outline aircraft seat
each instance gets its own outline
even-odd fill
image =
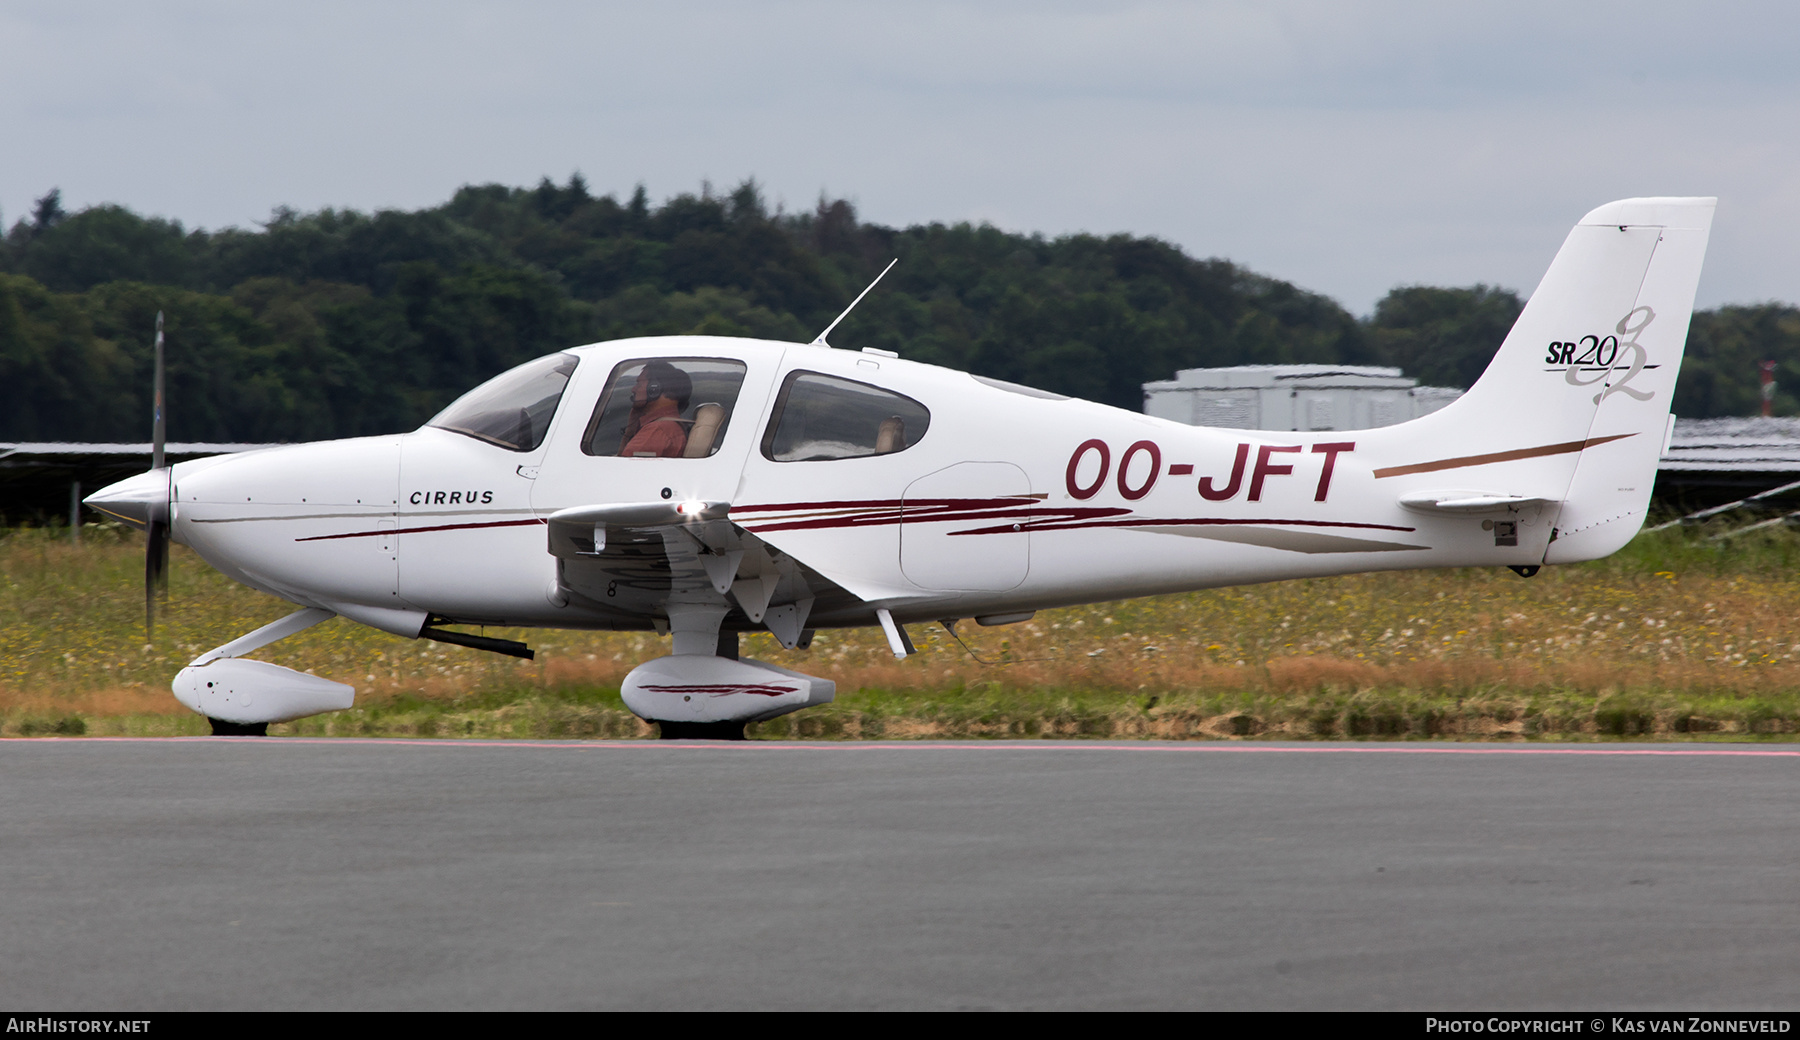
[[[710,455],[719,432],[725,422],[726,410],[722,404],[707,402],[697,406],[694,419],[681,458],[701,458]]]
[[[882,420],[878,429],[874,451],[876,455],[892,453],[899,450],[905,446],[904,431],[904,420],[898,416],[891,416]]]

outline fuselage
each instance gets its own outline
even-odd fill
[[[1052,606],[1373,569],[1508,565],[1528,577],[1541,565],[1596,559],[1619,549],[1642,527],[1669,414],[1715,199],[1626,199],[1593,210],[1577,224],[1481,378],[1451,406],[1407,423],[1373,430],[1287,432],[1200,428],[901,359],[887,352],[700,336],[633,339],[576,348],[524,363],[472,390],[414,433],[249,452],[156,469],[90,495],[88,504],[149,528],[151,580],[169,533],[230,576],[306,608],[200,656],[175,677],[177,697],[221,726],[256,726],[351,705],[352,688],[242,656],[337,614],[397,634],[528,656],[523,644],[446,629],[456,624],[643,629],[669,633],[671,654],[637,666],[620,685],[628,708],[666,727],[733,727],[832,700],[832,682],[737,657],[736,632],[765,630],[787,649],[808,646],[815,628],[879,624],[897,657],[911,653],[905,621],[1010,622]]]
[[[1427,419],[1383,430],[1305,433],[1198,428],[873,353],[741,339],[669,336],[570,349],[573,369],[530,446],[430,425],[410,434],[316,443],[185,463],[174,469],[173,535],[230,577],[284,598],[379,624],[383,611],[435,615],[461,622],[550,627],[650,627],[655,617],[620,614],[559,593],[558,563],[546,549],[546,520],[560,510],[613,503],[698,500],[730,503],[730,521],[852,593],[862,604],[813,615],[814,626],[867,624],[878,606],[903,620],[1002,615],[1061,605],[1302,576],[1441,565],[1529,565],[1542,562],[1553,518],[1540,509],[1511,514],[1511,537],[1499,537],[1477,517],[1426,515],[1398,504],[1409,488],[1445,486],[1443,475],[1382,472],[1436,457]],[[631,457],[603,440],[608,388],[628,366],[661,358],[691,369],[742,374],[711,453],[702,457]],[[837,393],[811,417],[796,414],[801,391],[812,385]],[[878,442],[882,422],[905,427],[899,442],[858,448],[858,423]]]

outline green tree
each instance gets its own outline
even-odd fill
[[[1674,397],[1674,411],[1680,416],[1694,418],[1760,414],[1760,361],[1775,361],[1778,392],[1773,403],[1776,415],[1800,415],[1800,308],[1785,304],[1769,303],[1696,312],[1691,322],[1684,361]]]
[[[1368,326],[1371,355],[1381,363],[1393,365],[1427,385],[1468,388],[1486,368],[1524,307],[1516,292],[1484,285],[1466,288],[1406,287],[1393,289],[1378,304]]]
[[[21,248],[14,268],[58,292],[80,292],[110,281],[133,281],[190,288],[201,288],[202,261],[209,245],[204,233],[187,234],[178,222],[141,217],[117,205],[102,205],[46,223]]]
[[[157,308],[169,312],[171,435],[189,440],[289,440],[410,430],[469,387],[523,360],[582,342],[654,334],[731,335],[809,341],[894,258],[899,265],[831,335],[837,346],[889,348],[911,358],[1137,409],[1143,383],[1190,367],[1297,362],[1394,364],[1428,383],[1466,387],[1483,369],[1521,309],[1517,294],[1489,287],[1396,289],[1361,323],[1330,299],[1218,258],[1199,259],[1153,237],[1074,235],[1052,239],[964,223],[893,228],[862,222],[849,202],[824,198],[800,213],[772,212],[755,181],[651,203],[641,185],[626,201],[595,195],[578,173],[560,184],[464,186],[444,205],[412,212],[277,209],[261,227],[204,232],[106,205],[66,214],[54,190],[0,244],[0,271],[11,272],[0,297],[0,437],[141,438],[147,412],[150,331]],[[1800,389],[1795,309],[1774,305],[1696,314],[1690,361],[1677,396],[1684,415],[1754,411],[1757,359],[1782,360],[1782,384]]]

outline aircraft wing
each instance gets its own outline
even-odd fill
[[[863,600],[808,566],[730,522],[728,503],[656,501],[576,507],[560,510],[548,517],[548,549],[558,562],[559,591],[590,610],[631,620],[666,616],[670,603],[727,605],[726,630],[766,626],[787,649],[799,644],[810,619],[826,619],[838,615],[865,616],[869,611]]]

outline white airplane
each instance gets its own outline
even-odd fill
[[[152,566],[170,536],[233,579],[301,606],[296,613],[199,656],[173,679],[177,698],[226,733],[265,732],[267,724],[352,706],[352,687],[242,656],[336,615],[395,634],[529,656],[524,644],[449,630],[446,625],[648,630],[672,636],[671,654],[640,664],[623,682],[624,703],[667,736],[742,737],[743,725],[832,700],[832,682],[736,655],[739,633],[768,630],[787,649],[807,647],[816,628],[880,625],[897,657],[912,653],[907,623],[968,619],[999,626],[1065,605],[1294,578],[1390,569],[1498,565],[1530,577],[1541,565],[1597,559],[1616,551],[1638,532],[1673,421],[1669,410],[1715,204],[1714,198],[1641,198],[1597,207],[1576,225],[1480,381],[1450,407],[1401,425],[1353,432],[1278,432],[1194,427],[900,358],[888,352],[804,344],[694,336],[631,339],[579,347],[528,362],[474,389],[415,432],[244,452],[159,467],[90,496],[88,505],[150,529]]]

